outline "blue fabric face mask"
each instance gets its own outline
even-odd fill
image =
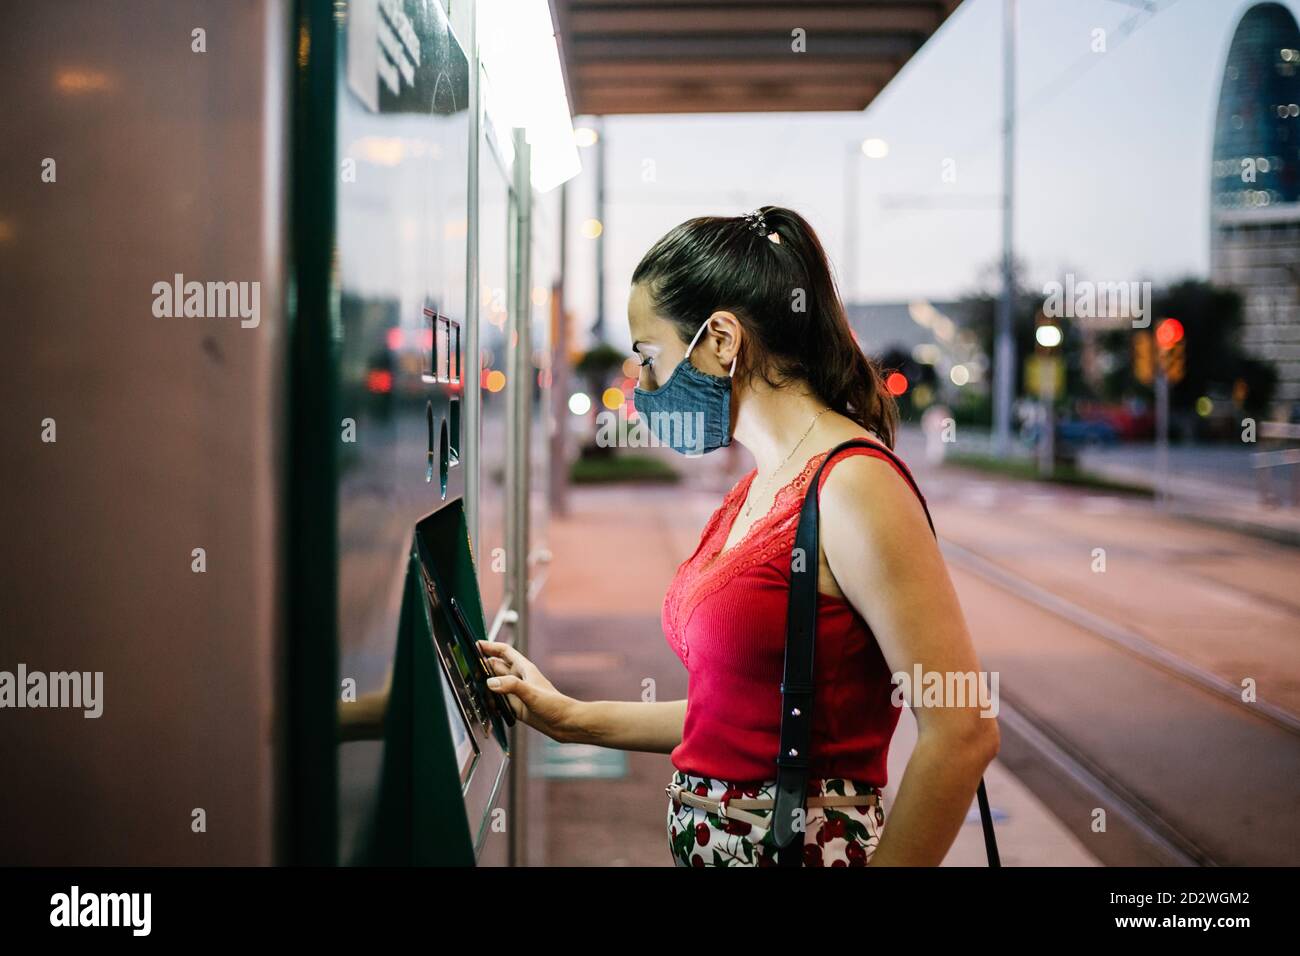
[[[683,358],[664,383],[654,390],[634,388],[634,404],[638,413],[644,416],[652,433],[660,442],[689,457],[696,457],[730,444],[730,407],[732,383],[736,362],[733,358],[728,377],[716,376],[702,371],[690,363],[689,355],[708,323],[707,319],[690,343]]]

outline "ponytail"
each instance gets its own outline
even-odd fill
[[[807,279],[805,306],[809,317],[807,333],[796,340],[796,353],[792,356],[805,380],[817,395],[833,409],[874,432],[890,449],[894,447],[898,422],[897,402],[884,383],[884,377],[876,362],[862,351],[854,337],[824,249],[811,225],[799,214],[786,208],[768,206],[759,210],[766,223],[779,237],[778,247],[795,260],[795,269]]]

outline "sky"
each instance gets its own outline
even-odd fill
[[[643,252],[673,225],[699,214],[739,215],[763,204],[786,205],[808,218],[828,248],[846,300],[873,302],[948,299],[989,285],[1001,251],[1002,0],[967,0],[865,111],[858,113],[733,114],[605,117],[606,149],[606,316],[611,343],[627,347],[626,306],[630,277]],[[1209,273],[1209,174],[1214,119],[1224,59],[1237,21],[1254,0],[1159,0],[1156,15],[1141,14],[1133,0],[1018,0],[1015,251],[1036,286],[1072,271],[1080,280],[1160,282]],[[569,184],[570,236],[567,299],[580,331],[595,319],[595,245],[578,231],[595,210],[594,150],[585,149],[582,173]],[[852,218],[845,200],[848,171],[858,177],[856,257],[847,263]],[[883,160],[850,155],[866,137],[884,139],[890,148]],[[1104,31],[1105,52],[1094,52],[1099,30]],[[1282,0],[1299,17],[1300,0]]]

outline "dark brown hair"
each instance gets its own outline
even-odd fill
[[[757,348],[753,356],[740,355],[735,374],[744,381],[757,372],[774,388],[794,379],[803,380],[829,407],[874,431],[892,449],[898,421],[897,406],[876,363],[862,352],[852,334],[824,249],[811,226],[796,211],[767,205],[748,217],[699,217],[680,224],[655,243],[634,270],[633,284],[644,283],[657,312],[675,325],[683,342],[689,341],[709,315],[718,310],[733,311]],[[765,222],[766,234],[754,225]],[[775,232],[780,243],[765,236]]]

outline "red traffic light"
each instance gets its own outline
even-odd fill
[[[1184,327],[1179,320],[1172,318],[1167,318],[1160,321],[1155,332],[1155,337],[1158,344],[1162,349],[1170,349],[1184,338]]]
[[[907,391],[909,383],[906,377],[901,372],[895,371],[887,376],[885,384],[888,390],[893,396],[898,397],[902,395]]]

